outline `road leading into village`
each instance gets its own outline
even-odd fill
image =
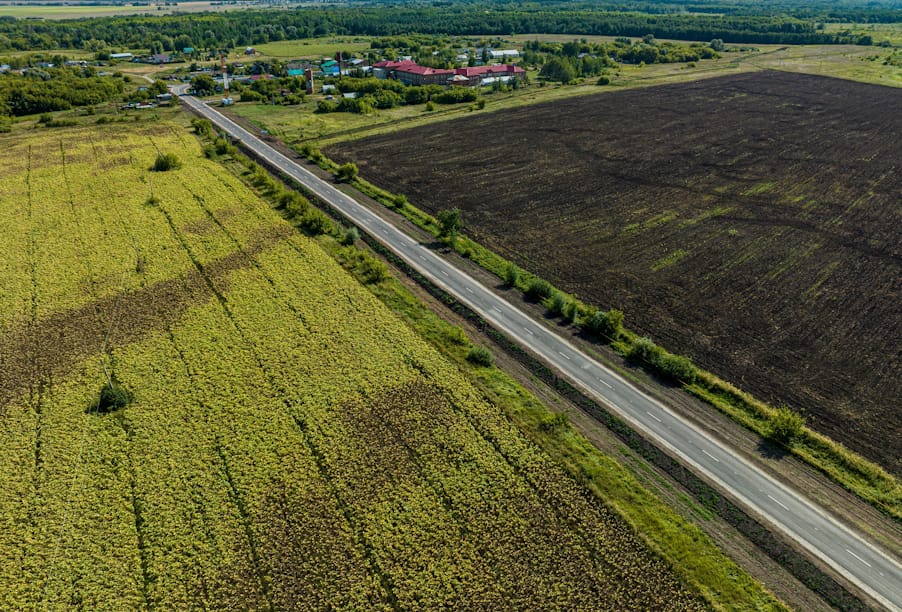
[[[602,402],[650,440],[671,453],[711,483],[728,492],[754,514],[759,515],[890,610],[902,610],[902,565],[854,530],[841,524],[798,492],[774,479],[752,463],[734,454],[729,447],[713,439],[581,351],[572,344],[394,226],[270,146],[214,109],[192,97],[182,95],[181,102],[216,125],[258,156],[294,179],[337,210],[431,281],[472,309],[497,329],[536,354],[587,393]],[[173,93],[184,94],[186,86],[176,86]]]

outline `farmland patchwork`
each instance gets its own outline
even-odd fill
[[[107,608],[454,609],[546,608],[691,609],[702,607],[620,518],[587,493],[474,389],[469,381],[338,266],[312,239],[297,233],[230,174],[202,156],[199,144],[180,127],[163,123],[151,127],[57,130],[1,140],[0,237],[0,608],[63,607]],[[111,415],[89,411],[109,373],[132,393],[132,403]],[[183,168],[159,174],[149,170],[158,152],[179,154]]]

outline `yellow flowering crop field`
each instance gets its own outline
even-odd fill
[[[0,137],[0,530],[0,609],[286,609],[309,610],[692,609],[704,607],[613,513],[581,487],[480,394],[461,372],[413,332],[324,252],[315,240],[299,233],[222,167],[203,157],[199,142],[180,125],[163,122],[138,126],[79,127]],[[132,394],[131,404],[107,415],[90,410],[109,374]],[[149,171],[158,152],[176,153],[184,164],[177,171]]]

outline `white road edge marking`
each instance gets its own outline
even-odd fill
[[[870,563],[869,563],[853,552],[848,549],[845,549],[848,553],[857,559],[868,567],[872,567]]]
[[[703,449],[702,448],[702,452],[716,462],[719,462],[719,459],[718,459],[714,456],[708,452]]]
[[[647,411],[646,410],[646,414],[647,414],[654,419],[659,422],[662,422],[662,420],[658,417],[651,413]]]
[[[779,505],[785,510],[789,511],[789,508],[782,503],[778,500],[771,496],[772,495],[766,494],[768,495],[766,496]]]

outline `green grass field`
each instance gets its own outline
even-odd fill
[[[334,57],[339,51],[346,52],[360,52],[370,48],[370,41],[368,37],[327,37],[273,42],[260,45],[255,47],[259,54],[266,56],[282,59]]]

